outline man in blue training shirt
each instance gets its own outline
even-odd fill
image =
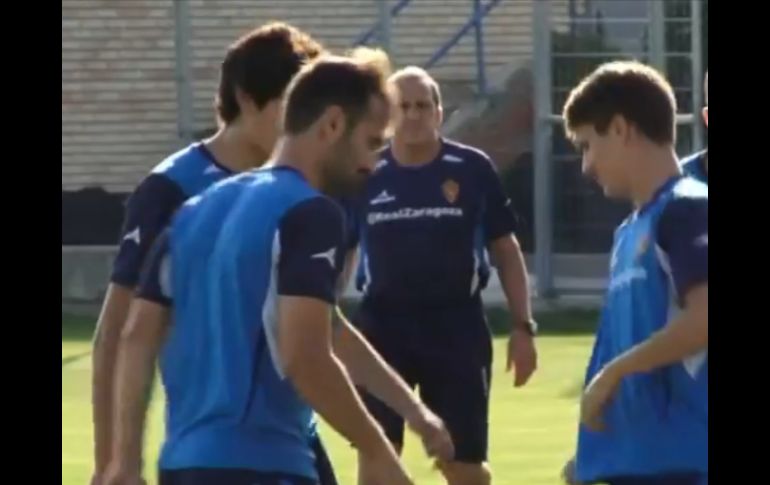
[[[395,131],[391,146],[382,151],[381,158],[359,203],[360,251],[357,285],[364,297],[356,323],[370,342],[413,388],[418,385],[422,399],[444,420],[452,435],[457,450],[453,461],[439,464],[448,483],[459,485],[487,484],[491,479],[487,463],[489,389],[491,380],[491,343],[480,295],[491,273],[486,253],[488,248],[498,269],[513,318],[507,364],[516,368],[515,386],[524,385],[535,370],[534,323],[531,315],[525,264],[514,233],[514,217],[491,160],[482,151],[439,137],[442,114],[440,92],[436,81],[420,68],[410,67],[395,73],[389,81],[395,104]],[[403,443],[403,419],[380,401],[366,393],[366,404],[399,451]],[[361,485],[377,483],[367,480],[366,463],[359,464]]]
[[[381,57],[353,58],[326,57],[302,69],[288,89],[284,122],[285,136],[279,144],[273,165],[222,181],[183,205],[165,236],[156,242],[129,317],[119,358],[116,413],[118,424],[108,484],[134,483],[140,479],[141,430],[146,410],[142,391],[149,382],[155,357],[160,353],[162,379],[167,395],[167,430],[159,464],[161,485],[282,485],[319,483],[310,437],[314,409],[357,448],[380,483],[411,484],[382,432],[365,410],[350,380],[362,385],[407,417],[431,455],[446,461],[455,452],[442,421],[421,404],[334,307],[345,244],[344,216],[339,206],[323,195],[343,196],[357,191],[373,168],[376,149],[381,146],[389,115]],[[332,336],[333,313],[337,328]]]
[[[564,470],[571,483],[608,483],[612,485],[701,485],[708,480],[708,186],[681,173],[674,150],[676,102],[671,86],[656,70],[635,62],[616,62],[603,65],[581,82],[572,92],[563,110],[567,131],[581,152],[584,173],[596,179],[608,197],[630,200],[635,210],[616,230],[612,252],[609,285],[594,349],[587,371],[575,463]]]
[[[203,190],[213,183],[237,172],[261,165],[271,153],[278,134],[277,129],[282,97],[288,83],[304,62],[322,53],[323,48],[306,34],[291,26],[281,23],[271,23],[256,29],[242,37],[230,47],[222,64],[217,97],[217,113],[222,127],[212,138],[201,143],[195,143],[169,157],[153,169],[136,189],[128,201],[121,242],[95,334],[93,356],[93,410],[95,445],[95,469],[92,485],[99,485],[110,458],[115,364],[120,333],[124,326],[141,268],[153,241],[170,220],[172,215],[185,200]]]
[[[684,158],[681,163],[681,167],[684,174],[708,184],[708,150],[707,149]],[[705,105],[702,111],[702,115],[705,124],[708,128],[708,72],[705,73],[704,83]]]

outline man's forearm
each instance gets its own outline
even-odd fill
[[[153,309],[153,314],[143,314],[132,307],[131,316],[121,339],[115,383],[115,435],[112,452],[113,460],[118,460],[121,466],[137,470],[141,465],[144,424],[149,403],[147,397],[155,368],[155,364],[164,338],[168,317],[163,310]]]
[[[95,471],[97,475],[104,472],[110,460],[112,442],[113,410],[113,402],[115,371],[120,338],[127,316],[133,293],[131,289],[110,283],[107,292],[94,336],[92,358],[92,417],[94,425],[94,437]]]
[[[353,248],[348,250],[345,256],[344,265],[339,278],[337,292],[339,298],[342,298],[350,282],[350,279],[353,273],[357,258],[357,248]]]
[[[340,322],[336,331],[334,341],[334,350],[348,370],[354,383],[365,388],[369,392],[382,401],[401,416],[408,419],[418,408],[420,402],[397,373],[386,363],[364,338],[341,314],[338,309],[338,316]]]
[[[510,312],[515,322],[520,323],[530,321],[532,317],[528,279],[525,261],[519,245],[515,238],[510,235],[493,242],[492,251],[500,282],[506,297]]]
[[[660,367],[666,366],[682,360],[708,348],[708,317],[700,312],[683,312],[661,330],[654,334],[647,340],[631,348],[608,365],[611,372],[615,372],[620,377],[631,374],[651,371]]]
[[[339,433],[364,454],[376,452],[378,448],[386,443],[384,435],[378,426],[366,411],[363,404],[342,364],[329,349],[323,349],[312,353],[308,353],[292,365],[288,365],[286,371],[294,386],[307,403]]]

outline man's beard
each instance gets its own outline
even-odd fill
[[[352,151],[347,143],[343,139],[339,144],[332,152],[328,159],[324,160],[323,165],[323,179],[322,188],[323,192],[332,197],[350,197],[355,196],[363,189],[366,179],[365,174],[359,174],[354,172],[347,167],[351,165]]]

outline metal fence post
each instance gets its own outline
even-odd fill
[[[388,0],[376,0],[378,5],[378,37],[381,48],[389,55],[391,62],[395,65],[392,46],[392,19]]]
[[[552,203],[552,181],[553,173],[551,160],[552,138],[552,125],[549,119],[552,112],[551,89],[552,85],[551,72],[551,42],[549,2],[543,1],[534,1],[533,25],[534,41],[533,64],[535,111],[534,138],[534,200],[535,238],[535,270],[537,278],[537,293],[540,298],[550,298],[554,291],[552,268],[552,220],[553,216]]]
[[[648,0],[649,32],[649,46],[650,50],[649,55],[649,63],[662,73],[666,74],[665,39],[665,10],[664,3],[659,0]]]
[[[473,7],[474,22],[475,36],[476,63],[477,73],[477,83],[478,95],[482,96],[486,96],[487,92],[487,85],[485,69],[484,43],[483,34],[483,24],[481,0],[473,0]]]
[[[193,99],[192,82],[190,68],[190,32],[191,26],[190,21],[189,0],[174,0],[175,38],[175,45],[176,61],[175,65],[177,100],[177,121],[179,137],[185,145],[193,140]]]
[[[702,0],[690,0],[691,16],[691,57],[692,79],[692,100],[693,106],[692,111],[694,116],[693,135],[693,144],[692,151],[701,150],[704,146],[704,136],[703,125],[698,115],[701,107],[704,102],[703,83],[705,72],[703,67],[702,44]]]

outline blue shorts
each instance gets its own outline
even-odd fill
[[[422,401],[444,421],[454,441],[456,462],[481,463],[487,461],[489,392],[491,379],[492,341],[481,302],[477,300],[471,303],[453,307],[397,313],[382,311],[371,304],[363,303],[354,321],[370,343],[411,388],[418,387]],[[397,446],[403,445],[404,420],[378,399],[363,391],[362,396],[369,411],[382,427],[389,439]]]

